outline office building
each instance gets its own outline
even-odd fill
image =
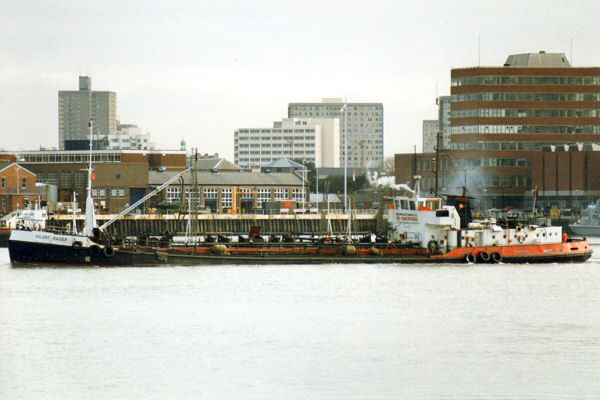
[[[347,124],[347,141],[346,145],[348,150],[347,163],[348,168],[354,169],[363,173],[368,169],[381,169],[383,162],[384,147],[383,114],[383,103],[347,103],[346,116],[348,121],[344,121],[344,113],[342,109],[344,102],[341,98],[324,98],[321,103],[289,103],[288,108],[288,118],[338,118],[340,122],[340,158],[339,165],[344,167],[345,152],[343,138],[345,134],[345,124]]]
[[[465,186],[470,194],[486,199],[486,205],[521,207],[532,202],[534,189],[540,200],[562,207],[578,207],[600,197],[599,145],[600,139],[600,67],[572,67],[564,54],[539,52],[509,56],[503,66],[460,68],[451,70],[451,148],[439,156],[438,191],[449,193],[460,191],[459,187]],[[405,182],[416,174],[422,175],[425,190],[434,192],[436,164],[433,154],[402,154],[396,156],[396,181]]]
[[[441,133],[440,146],[440,150],[445,149],[449,149],[451,141],[451,123],[450,125],[451,117],[451,96],[441,96],[437,98],[438,112],[438,129]]]
[[[313,162],[318,167],[337,167],[339,160],[339,139],[340,135],[339,118],[286,118],[281,121],[275,121],[271,128],[244,128],[236,129],[234,133],[234,159],[236,164],[243,168],[259,169],[268,165],[275,160],[283,158]]]
[[[438,137],[438,132],[439,128],[438,124],[438,120],[423,120],[422,127],[422,152],[425,153],[431,152],[435,152],[436,144]]]
[[[94,121],[93,126],[94,139],[96,148],[105,148],[107,144],[106,140],[109,135],[115,134],[117,127],[116,108],[116,93],[108,91],[92,91],[91,84],[91,78],[86,76],[79,76],[79,91],[59,91],[59,146],[61,150],[83,150],[89,148],[89,122],[91,117]]]
[[[156,145],[150,141],[150,133],[143,133],[141,128],[139,126],[131,124],[117,124],[117,131],[113,134],[107,136],[108,147],[107,150],[153,150]]]

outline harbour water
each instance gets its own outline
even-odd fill
[[[384,265],[270,266],[123,268],[11,268],[6,249],[0,249],[0,399],[485,399],[600,399],[600,257],[575,265],[399,266]],[[595,246],[595,258],[600,254],[600,246]]]

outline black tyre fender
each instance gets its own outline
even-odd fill
[[[483,262],[489,262],[491,257],[490,255],[491,254],[486,251],[481,251],[479,254],[479,259]]]
[[[101,254],[102,251],[101,251],[100,247],[96,245],[92,245],[90,248],[90,251],[92,255],[97,255]]]
[[[74,241],[72,244],[72,248],[76,250],[80,250],[82,247],[82,242],[80,241]]]
[[[476,262],[476,257],[471,253],[469,253],[465,255],[465,260],[468,264],[472,264]]]
[[[502,256],[501,254],[497,252],[493,252],[491,256],[492,261],[495,263],[500,263],[502,260]]]
[[[113,247],[109,246],[105,246],[103,249],[103,253],[105,257],[113,257],[115,253]]]

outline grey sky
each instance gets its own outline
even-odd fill
[[[320,101],[321,97],[345,97],[350,101],[383,102],[385,115],[385,155],[412,150],[413,143],[421,147],[421,120],[436,118],[435,85],[440,95],[449,93],[450,68],[477,65],[477,35],[481,35],[481,65],[501,65],[508,54],[536,51],[563,52],[570,56],[570,39],[573,39],[574,66],[600,65],[600,49],[597,45],[600,1],[256,1],[3,1],[0,19],[0,93],[0,147],[7,149],[32,149],[57,145],[57,91],[77,88],[77,75],[91,75],[93,89],[117,91],[118,114],[122,123],[135,123],[150,132],[160,148],[178,148],[181,137],[202,152],[218,152],[232,159],[233,129],[244,126],[270,126],[273,121],[286,116],[288,102]]]

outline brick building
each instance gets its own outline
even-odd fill
[[[600,197],[600,106],[600,67],[572,67],[564,54],[539,52],[509,56],[504,66],[461,68],[451,70],[451,149],[444,148],[437,154],[396,154],[396,182],[410,181],[415,174],[423,175],[423,190],[434,192],[436,185],[435,173],[438,168],[437,188],[439,193],[457,193],[465,185],[469,193],[482,199],[482,203],[489,207],[515,206],[524,207],[530,204],[536,188],[541,201],[547,201],[562,207],[579,207]]]
[[[126,204],[131,204],[147,194],[149,171],[180,171],[186,168],[186,153],[182,151],[115,151],[94,151],[93,155],[94,177],[92,195],[99,211],[112,212],[120,211]],[[83,203],[86,196],[87,178],[87,171],[89,156],[88,151],[22,151],[15,154],[5,153],[0,155],[0,160],[18,158],[20,164],[36,175],[38,182],[56,185],[58,190],[58,202],[66,203],[71,201],[73,192],[77,192],[77,198]]]
[[[264,202],[294,200],[300,203],[305,198],[304,191],[308,191],[308,184],[303,187],[301,174],[287,172],[249,172],[229,171],[219,172],[198,170],[197,175],[197,193],[194,189],[192,173],[189,172],[183,175],[182,184],[173,184],[162,191],[163,192],[149,203],[155,205],[162,201],[175,206],[186,207],[188,197],[192,201],[197,198],[196,206],[207,211],[222,213],[232,212],[251,213],[255,209],[262,207]],[[174,172],[151,171],[149,180],[150,190],[159,186],[174,176]]]
[[[31,203],[38,201],[40,196],[36,193],[36,176],[34,173],[15,162],[0,162],[0,216],[21,208],[27,207]]]

